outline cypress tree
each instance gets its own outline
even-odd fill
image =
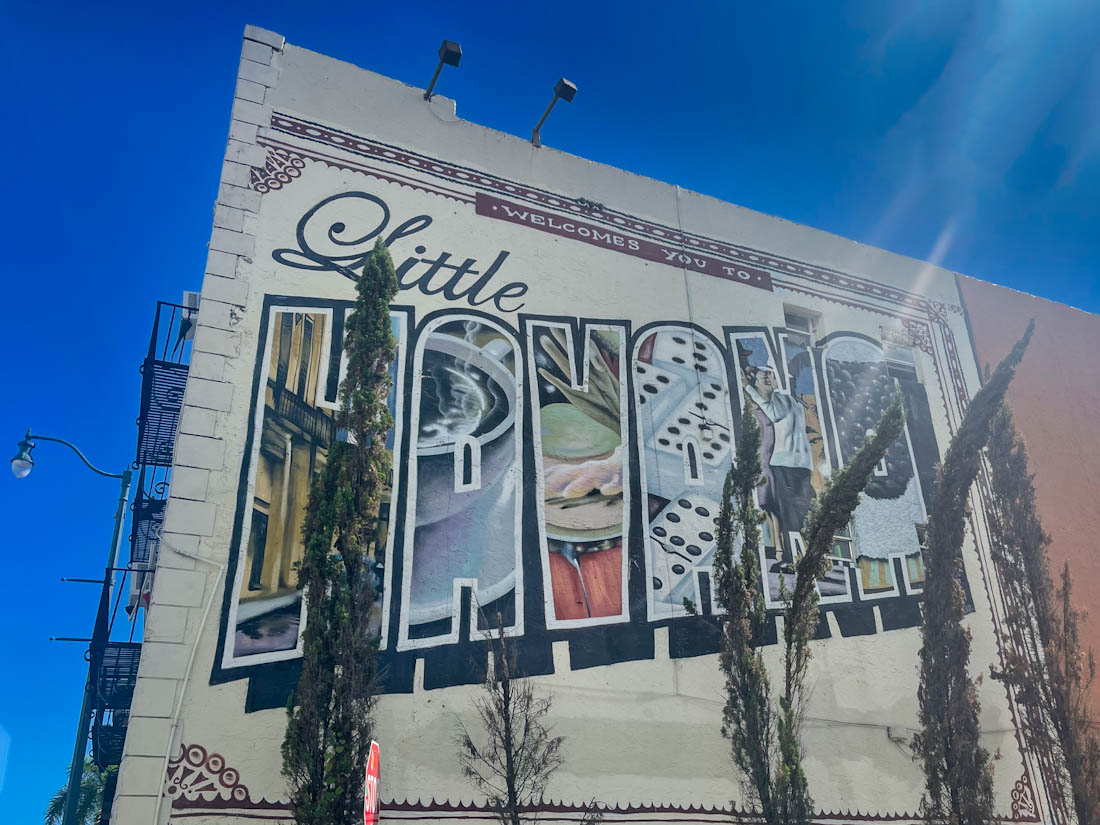
[[[756,489],[761,477],[760,430],[750,407],[746,404],[735,463],[727,475],[719,515],[715,568],[718,604],[727,612],[722,628],[719,662],[727,685],[722,732],[731,742],[731,759],[740,773],[750,802],[758,805],[767,825],[801,825],[810,821],[814,805],[803,768],[800,734],[806,670],[811,656],[809,645],[819,621],[817,580],[829,570],[834,534],[848,523],[876,466],[901,434],[905,420],[900,394],[896,394],[873,432],[847,464],[835,474],[815,500],[802,533],[806,550],[797,562],[794,592],[785,593],[784,624],[784,681],[778,709],[773,705],[769,680],[760,654],[766,622],[759,557],[761,514],[756,505]],[[741,557],[733,559],[736,533],[741,537]]]
[[[341,407],[336,424],[347,432],[348,441],[336,441],[329,450],[325,465],[312,482],[303,530],[305,549],[297,586],[304,591],[306,614],[301,677],[288,705],[288,724],[282,749],[283,772],[288,781],[293,814],[298,825],[350,825],[362,816],[363,783],[372,730],[372,710],[377,689],[376,668],[377,639],[369,632],[369,616],[375,597],[369,575],[369,552],[374,541],[380,500],[391,465],[385,439],[393,424],[387,401],[391,383],[389,369],[397,350],[391,331],[389,304],[398,289],[393,263],[385,246],[378,240],[357,283],[357,299],[346,329],[347,374],[340,388]]]
[[[921,808],[926,822],[947,825],[984,825],[995,820],[990,755],[980,743],[979,704],[976,686],[967,673],[972,635],[962,624],[966,606],[961,581],[963,571],[962,550],[970,489],[977,475],[992,422],[1003,405],[1004,395],[1031,337],[1034,325],[1030,323],[1025,333],[973,398],[939,468],[933,490],[924,557],[926,576],[924,586],[920,684],[918,690],[920,732],[914,738],[914,752],[921,761],[925,777],[925,794]]]
[[[774,734],[774,720],[769,679],[760,651],[766,619],[759,559],[761,514],[756,505],[756,489],[761,479],[760,429],[750,406],[746,403],[734,463],[726,477],[718,518],[715,564],[716,601],[726,614],[721,630],[719,665],[725,679],[726,699],[723,711],[722,734],[730,740],[730,756],[742,779],[743,788],[749,804],[759,806],[767,823],[776,822],[772,775],[772,745]],[[741,554],[735,558],[735,537],[739,532],[741,541]]]
[[[780,798],[782,822],[800,825],[809,821],[813,811],[813,803],[802,766],[800,734],[806,670],[811,656],[809,644],[815,633],[819,618],[817,580],[827,573],[832,563],[831,554],[835,533],[848,524],[860,500],[860,495],[889,448],[902,434],[905,418],[900,392],[896,392],[892,402],[883,413],[873,433],[842,469],[831,477],[825,488],[815,499],[803,530],[805,550],[797,564],[795,586],[784,611],[784,688],[777,728],[779,749],[779,762],[776,773],[777,794]]]

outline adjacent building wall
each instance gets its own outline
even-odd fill
[[[906,746],[916,726],[923,523],[935,465],[978,382],[956,279],[948,272],[458,120],[454,102],[291,45],[274,33],[247,28],[144,648],[113,822],[286,822],[286,790],[279,769],[287,699],[300,667],[301,602],[292,584],[307,477],[323,465],[338,403],[342,332],[362,264],[377,235],[387,242],[403,287],[391,309],[395,337],[393,469],[375,549],[384,686],[375,730],[383,749],[382,805],[387,819],[492,819],[459,771],[452,739],[459,721],[476,726],[471,704],[486,657],[482,628],[499,612],[538,691],[553,694],[555,731],[566,736],[566,762],[542,807],[545,821],[575,821],[593,796],[608,806],[615,821],[723,821],[747,815],[720,731],[722,697],[711,574],[716,504],[745,411],[763,427],[765,570],[776,638],[779,581],[801,548],[798,527],[813,494],[851,454],[898,386],[906,401],[907,433],[883,460],[820,588],[823,610],[809,675],[805,766],[824,821],[916,821],[923,779]],[[983,743],[997,754],[998,804],[1009,821],[1060,821],[1047,807],[1044,761],[1021,748],[1012,695],[989,678],[981,684]],[[964,549],[975,670],[997,659],[1000,599],[981,524]],[[777,666],[778,644],[764,656]]]
[[[1078,605],[1094,614],[1083,625],[1082,644],[1100,651],[1100,612],[1095,606],[1100,587],[1100,558],[1091,539],[1100,528],[1100,443],[1093,431],[1100,411],[1100,376],[1095,355],[1100,351],[1100,316],[965,276],[959,276],[959,287],[965,303],[979,365],[994,364],[1006,353],[1033,317],[1036,323],[1035,335],[1008,394],[1017,427],[1028,449],[1043,526],[1053,539],[1049,549],[1052,576],[1057,583],[1064,564],[1069,561]],[[1100,683],[1093,686],[1093,707],[1100,707]]]

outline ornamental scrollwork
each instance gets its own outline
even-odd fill
[[[166,780],[165,795],[172,799],[181,798],[191,801],[200,799],[208,801],[219,798],[241,802],[250,800],[248,788],[240,782],[240,774],[236,769],[227,766],[225,758],[219,754],[208,752],[202,745],[182,745],[180,754],[170,760]]]
[[[908,319],[903,319],[902,323],[913,345],[917,346],[919,349],[929,355],[933,355],[933,345],[930,328],[928,324],[921,321],[916,321]]]
[[[266,163],[263,169],[251,168],[251,188],[262,194],[281,189],[300,176],[305,164],[304,159],[297,154],[281,148],[268,147]]]
[[[1038,811],[1030,781],[1030,778],[1026,772],[1020,779],[1016,781],[1011,793],[1011,806],[1014,819],[1031,818],[1037,818]]]

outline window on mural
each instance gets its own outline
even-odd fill
[[[874,476],[888,476],[888,471],[886,461],[886,456],[884,455],[877,464],[874,471]],[[873,437],[874,433],[874,429],[867,429],[866,434],[867,438]]]
[[[314,326],[311,318],[302,316],[302,339],[297,388],[297,395],[303,399],[307,397],[310,376],[311,358]]]
[[[276,388],[281,389],[285,387],[289,374],[291,351],[291,341],[293,330],[293,316],[289,313],[281,313],[279,347],[277,357]]]
[[[915,352],[912,347],[889,344],[885,344],[884,352],[889,374],[894,378],[900,380],[917,380],[917,366]]]
[[[846,566],[854,564],[853,540],[850,525],[846,525],[835,533],[834,536],[831,557],[834,567]]]
[[[784,323],[789,341],[808,347],[812,345],[814,339],[818,334],[816,319],[814,315],[806,311],[795,308],[785,307],[784,312]]]

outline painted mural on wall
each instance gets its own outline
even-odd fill
[[[899,387],[911,417],[905,438],[890,448],[848,527],[835,536],[832,568],[817,582],[825,613],[817,635],[869,635],[918,625],[924,490],[939,457],[920,365],[928,349],[911,335],[868,336],[865,318],[852,330],[819,309],[761,297],[778,289],[772,273],[779,265],[715,244],[689,251],[657,227],[602,216],[600,204],[587,204],[563,219],[546,196],[543,208],[479,191],[467,199],[444,187],[439,193],[470,206],[487,232],[483,238],[437,231],[447,221],[420,195],[391,201],[387,182],[406,182],[373,172],[384,183],[325,193],[305,206],[268,254],[278,271],[329,285],[319,295],[356,278],[377,236],[391,248],[401,291],[411,303],[392,307],[398,355],[393,368],[393,474],[379,521],[374,570],[382,597],[376,617],[388,692],[410,692],[419,658],[427,688],[476,681],[484,628],[500,614],[530,674],[554,672],[552,644],[567,641],[572,669],[655,657],[654,628],[667,627],[669,657],[697,656],[718,650],[712,573],[719,499],[745,413],[761,426],[763,479],[757,493],[763,536],[760,562],[767,605],[777,615],[803,545],[800,531],[814,497],[863,439]],[[213,682],[261,673],[250,685],[249,708],[281,706],[295,677],[303,610],[296,579],[309,478],[321,468],[335,431],[343,323],[351,301],[309,296],[266,296],[254,401],[233,552],[233,579]],[[621,317],[537,314],[536,284],[522,276],[519,252],[494,241],[493,220],[611,251],[680,276],[686,271],[712,276],[754,294],[753,311],[731,303],[719,327],[703,328],[672,310],[666,318],[635,325]],[[784,323],[760,326],[760,306],[781,317]]]
[[[330,318],[320,313],[286,311],[274,313],[263,402],[263,425],[255,460],[255,484],[248,519],[248,531],[238,585],[233,650],[235,658],[296,649],[298,642],[302,597],[297,588],[297,567],[303,555],[301,532],[311,477],[322,468],[336,431],[332,413],[317,406],[322,341]]]
[[[255,662],[298,656],[304,610],[297,572],[304,555],[302,532],[311,481],[323,468],[331,444],[338,435],[335,418],[342,349],[341,340],[345,308],[286,307],[269,309],[268,340],[260,363],[266,367],[255,404],[259,433],[253,448],[249,472],[253,492],[247,504],[239,546],[235,594],[231,609],[232,643],[227,650],[227,660]],[[377,584],[381,591],[392,487],[383,490],[375,549]],[[393,333],[400,339],[402,328],[400,316],[393,319]],[[395,409],[397,396],[394,390],[390,396],[391,412]],[[392,431],[387,444],[393,449]],[[381,610],[375,622],[381,627]]]
[[[767,337],[758,333],[736,334],[732,340],[736,355],[740,394],[761,430],[761,463],[763,480],[757,492],[758,503],[765,516],[762,526],[764,553],[760,566],[769,584],[764,590],[767,604],[777,606],[781,603],[781,591],[794,589],[794,564],[802,549],[801,528],[816,494],[821,491],[832,469],[823,434],[813,352],[806,337],[787,332],[778,335],[784,357],[779,357]],[[848,578],[843,567],[842,542],[837,542],[838,561],[818,585],[824,602],[848,597]]]
[[[538,520],[542,568],[547,586],[546,619],[548,627],[584,626],[592,621],[625,620],[629,512],[625,500],[629,483],[623,435],[627,431],[624,370],[625,333],[620,326],[590,326],[581,344],[575,346],[571,325],[530,325],[528,339],[533,377],[534,448],[538,483]],[[578,371],[575,357],[579,352],[582,363]]]
[[[924,574],[920,548],[921,526],[927,519],[909,436],[891,446],[865,490],[863,504],[853,516],[853,532],[856,539],[859,589],[865,599],[896,594],[902,589],[917,590],[923,585]],[[910,354],[891,348],[891,352],[900,359],[891,366],[881,345],[860,337],[839,335],[831,339],[824,351],[825,376],[832,408],[835,412],[835,450],[842,461],[852,455],[889,402],[898,384],[904,380],[911,382],[913,370]],[[914,524],[913,530],[883,532],[882,525],[904,521]],[[904,581],[899,583],[894,575],[893,558],[901,560]]]
[[[652,324],[633,332],[622,322],[569,318],[523,318],[520,332],[501,319],[461,309],[439,311],[414,324],[407,309],[394,307],[392,328],[401,343],[393,369],[394,473],[379,520],[374,569],[383,598],[376,618],[384,652],[398,661],[422,649],[477,647],[489,618],[499,613],[507,629],[542,667],[549,667],[548,645],[557,637],[584,645],[584,631],[624,624],[638,632],[666,622],[695,621],[684,602],[708,617],[716,610],[711,580],[720,492],[735,450],[741,411],[754,415],[761,428],[763,478],[757,492],[764,538],[761,558],[767,604],[777,612],[803,546],[800,531],[814,497],[865,436],[904,379],[921,394],[912,352],[852,334],[834,333],[819,341],[794,328],[725,327],[723,339],[683,321]],[[310,476],[318,472],[334,436],[340,329],[349,303],[317,300],[289,308],[270,298],[263,376],[257,387],[254,443],[248,468],[252,493],[243,514],[224,664],[230,667],[297,657],[303,610],[296,577]],[[932,453],[919,459],[908,436],[889,450],[848,527],[835,538],[833,567],[818,582],[823,605],[836,612],[845,633],[874,633],[870,600],[914,598],[923,580],[919,532],[925,516],[916,461],[935,463]],[[595,663],[653,656],[652,642],[633,636],[596,654]],[[437,684],[470,681],[473,665],[451,662]],[[671,655],[711,653],[717,642],[680,640]],[[402,691],[409,668],[394,666],[390,688]],[[918,614],[912,610],[889,627],[914,626]]]
[[[636,413],[645,456],[643,468],[646,499],[645,516],[648,524],[646,560],[650,587],[649,617],[664,618],[686,614],[685,599],[698,606],[710,600],[709,578],[696,575],[710,573],[715,547],[715,521],[724,480],[730,466],[734,439],[734,428],[726,370],[720,348],[704,333],[689,326],[663,325],[644,334],[635,347],[633,363]]]
[[[400,644],[406,647],[431,647],[447,640],[457,640],[455,582],[470,583],[477,604],[502,615],[507,628],[515,627],[515,595],[522,582],[519,561],[522,496],[518,418],[522,388],[522,363],[516,343],[507,332],[488,318],[453,316],[428,322],[417,337],[410,432],[416,436],[409,460],[409,484],[415,492],[415,505],[406,510],[404,616],[401,623]]]

